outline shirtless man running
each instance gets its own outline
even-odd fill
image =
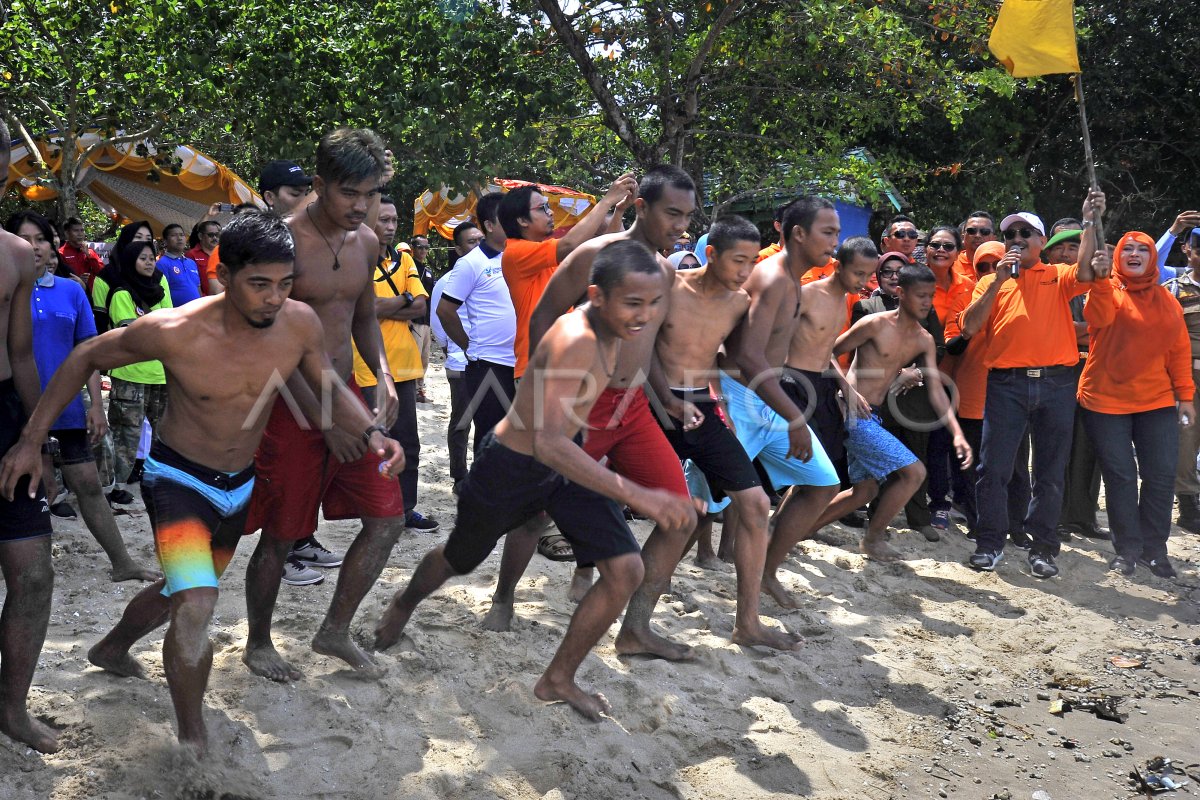
[[[0,731],[45,754],[58,751],[56,731],[27,713],[27,697],[49,623],[53,584],[50,537],[51,524],[47,501],[40,493],[40,482],[35,480],[14,490],[11,485],[0,500],[0,563],[6,588],[0,625]],[[31,295],[35,281],[34,250],[27,242],[0,228],[0,454],[14,445],[26,415],[38,403],[40,384],[32,346]],[[0,176],[9,174],[10,139],[6,125],[0,118]],[[45,435],[37,442],[39,470],[41,445],[46,441]]]
[[[128,678],[146,676],[128,650],[138,641],[170,619],[162,650],[166,677],[177,716],[179,741],[203,757],[208,745],[201,704],[213,661],[208,629],[218,597],[218,581],[240,540],[254,477],[253,457],[268,416],[257,412],[274,398],[284,377],[298,371],[318,392],[333,379],[333,421],[345,431],[360,434],[393,477],[402,469],[403,454],[396,442],[385,438],[363,405],[336,376],[326,355],[320,321],[309,306],[287,299],[293,279],[293,239],[285,223],[272,215],[250,212],[238,216],[222,231],[218,276],[226,292],[156,313],[79,345],[59,368],[14,448],[0,465],[0,488],[10,496],[23,474],[37,481],[41,470],[40,447],[51,424],[93,371],[152,359],[161,361],[167,371],[169,404],[144,469],[143,492],[164,577],[135,595],[115,628],[87,653],[91,663]]]
[[[850,386],[832,353],[837,338],[848,326],[850,307],[875,272],[878,254],[874,244],[864,237],[854,237],[843,243],[837,251],[833,274],[804,286],[799,320],[791,340],[781,382],[784,392],[804,412],[810,426],[835,466],[846,458],[845,444],[846,430],[839,392],[865,412],[870,408]],[[806,529],[778,530],[768,550],[764,570],[764,585],[775,598],[788,597],[788,592],[778,578],[777,571],[797,541],[794,537],[808,538],[820,528],[818,524]]]
[[[597,461],[607,457],[609,467],[642,487],[666,490],[686,499],[689,493],[679,461],[655,419],[644,388],[650,372],[655,339],[664,318],[669,297],[665,297],[639,337],[623,344],[613,371],[588,416],[583,450]],[[585,296],[597,254],[614,242],[635,240],[654,252],[672,246],[687,227],[695,207],[695,187],[689,176],[677,167],[661,166],[649,169],[640,183],[634,205],[637,220],[628,230],[591,239],[574,250],[555,271],[531,317],[528,336],[533,348],[556,320]],[[483,624],[491,630],[507,630],[512,616],[513,592],[530,559],[536,542],[527,531],[515,531],[507,537],[492,608]],[[617,640],[617,652],[650,654],[673,660],[691,658],[691,650],[651,632],[647,621],[659,594],[648,588],[646,593],[639,592],[631,603],[632,616],[647,620],[644,626],[625,626]],[[642,551],[648,587],[666,585],[693,531],[655,528]],[[590,569],[578,569],[572,583],[572,599],[578,600],[587,590],[592,578]],[[695,425],[695,410],[669,397],[668,412]],[[670,287],[674,271],[666,260],[657,255],[665,286]]]
[[[973,456],[942,387],[933,337],[919,324],[929,315],[936,286],[935,276],[929,268],[919,265],[905,265],[900,269],[898,309],[865,316],[836,340],[834,355],[856,353],[848,378],[852,386],[871,405],[871,413],[863,415],[856,410],[848,420],[848,469],[852,487],[836,496],[817,524],[827,524],[879,495],[860,548],[864,554],[878,561],[897,561],[902,555],[883,540],[889,523],[924,481],[925,466],[880,423],[879,409],[901,385],[909,385],[906,366],[919,360],[918,378],[928,384],[931,403],[940,419],[944,420],[962,469],[970,467]]]
[[[785,247],[781,252],[758,263],[743,288],[751,296],[747,316],[726,340],[726,352],[720,360],[720,383],[728,418],[747,455],[760,461],[776,488],[791,487],[776,511],[774,538],[793,542],[801,540],[813,529],[813,524],[841,486],[834,467],[819,440],[813,438],[803,410],[783,390],[780,379],[801,314],[800,278],[810,269],[827,263],[837,249],[840,223],[832,201],[806,195],[785,206],[782,218]],[[784,608],[796,608],[796,601],[775,582],[761,581],[761,585]],[[766,560],[766,542],[756,558],[761,569]]]
[[[710,386],[718,382],[717,353],[728,335],[742,322],[750,305],[750,296],[741,288],[753,271],[758,254],[759,235],[756,226],[739,216],[723,216],[713,224],[708,237],[706,266],[676,273],[667,316],[656,343],[656,355],[667,383],[666,390],[680,400],[695,404],[704,417],[698,427],[689,429],[677,418],[664,423],[667,438],[680,459],[689,459],[700,469],[710,488],[727,494],[737,515],[738,530],[733,534],[738,598],[732,640],[741,645],[763,645],[779,649],[793,649],[799,645],[798,637],[763,626],[758,616],[764,556],[767,550],[769,503],[753,463],[733,432],[720,420]],[[648,627],[653,601],[636,607],[632,602],[623,627]],[[650,586],[648,581],[639,594],[666,588]]]
[[[305,382],[293,376],[287,387],[301,413],[277,397],[255,459],[257,479],[247,520],[247,533],[263,530],[247,569],[248,636],[243,660],[254,673],[278,682],[298,679],[302,674],[278,654],[271,637],[271,625],[284,561],[294,542],[316,531],[319,507],[327,520],[362,518],[363,527],[346,554],[330,607],[311,645],[316,652],[341,659],[356,669],[375,672],[372,660],[348,635],[352,616],[380,574],[406,522],[399,483],[378,480],[378,458],[367,450],[358,432],[320,424],[328,413]],[[314,202],[297,209],[287,221],[295,238],[295,280],[291,298],[309,304],[324,325],[325,351],[339,377],[357,391],[352,381],[352,340],[365,362],[379,369],[376,422],[387,430],[397,415],[398,403],[375,313],[373,273],[378,253],[378,238],[366,223],[371,212],[377,212],[385,164],[384,144],[373,131],[338,129],[323,137],[318,147]]]
[[[647,489],[599,465],[578,446],[578,439],[598,392],[614,372],[623,347],[643,337],[665,298],[666,282],[655,257],[638,242],[623,241],[610,244],[594,259],[587,306],[561,317],[543,336],[507,415],[485,440],[460,491],[455,528],[446,543],[424,556],[407,587],[395,594],[376,630],[376,649],[383,650],[397,643],[417,605],[451,578],[471,572],[490,555],[500,537],[544,509],[571,543],[578,563],[595,563],[601,576],[580,601],[558,650],[533,691],[543,701],[564,701],[593,721],[611,709],[602,695],[588,693],[574,682],[579,664],[623,609],[645,574],[636,541],[624,520],[619,502],[655,519],[666,530],[690,530],[696,517],[688,498],[660,489]]]

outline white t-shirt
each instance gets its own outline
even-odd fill
[[[457,311],[469,340],[467,358],[471,361],[481,360],[507,366],[515,366],[516,314],[501,267],[501,252],[493,251],[484,241],[457,262],[453,268],[445,277],[442,296],[463,303]]]
[[[467,359],[461,348],[452,340],[448,337],[440,320],[437,315],[437,309],[449,272],[436,281],[431,296],[430,315],[432,334],[435,340],[441,345],[446,348],[447,354],[445,362],[445,369],[461,372],[466,368]]]

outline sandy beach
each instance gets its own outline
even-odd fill
[[[803,597],[803,608],[787,612],[765,597],[762,610],[769,623],[804,635],[804,649],[786,654],[731,645],[735,587],[732,565],[704,571],[687,555],[654,617],[659,630],[696,647],[700,658],[690,665],[617,657],[612,628],[580,670],[580,682],[608,696],[613,716],[596,724],[533,697],[532,685],[556,648],[574,607],[566,597],[571,566],[536,558],[517,591],[517,620],[509,633],[487,633],[479,627],[498,568],[499,550],[474,574],[452,582],[419,609],[402,644],[377,658],[387,671],[380,680],[365,679],[307,646],[333,594],[336,570],[320,586],[282,587],[274,627],[281,652],[305,673],[298,683],[277,684],[251,674],[240,661],[245,636],[244,569],[255,542],[244,541],[224,578],[212,634],[215,658],[206,700],[211,756],[199,765],[175,745],[174,718],[162,667],[160,630],[133,650],[148,671],[148,680],[116,678],[89,665],[85,651],[111,627],[140,585],[109,583],[105,555],[78,521],[54,520],[56,581],[51,625],[30,698],[31,712],[61,729],[62,751],[45,757],[0,736],[0,799],[175,798],[190,800],[249,798],[652,798],[698,800],[803,797],[828,799],[953,798],[1128,798],[1130,770],[1161,754],[1185,769],[1200,762],[1196,733],[1200,696],[1200,537],[1174,530],[1170,547],[1180,578],[1162,581],[1141,567],[1131,580],[1107,572],[1110,543],[1077,538],[1063,546],[1061,577],[1039,582],[1013,547],[996,573],[975,573],[963,564],[974,545],[958,533],[928,544],[920,534],[897,527],[890,538],[906,559],[891,565],[868,562],[856,552],[859,532],[834,526],[798,548],[786,565],[786,583]],[[433,364],[426,381],[431,403],[419,406],[423,445],[419,510],[443,524],[435,535],[405,533],[355,621],[355,634],[365,646],[383,606],[429,548],[447,536],[454,518],[444,434],[450,401],[440,364]],[[118,520],[131,550],[149,563],[154,558],[148,522],[140,501]],[[329,548],[344,551],[357,531],[357,522],[323,522],[318,535]],[[1101,695],[1118,696],[1125,723],[1106,720],[1079,706]],[[1200,793],[1200,767],[1192,766],[1188,785],[1170,797]],[[1075,701],[1072,711],[1050,713],[1059,696]],[[649,534],[648,522],[635,522],[639,539]]]

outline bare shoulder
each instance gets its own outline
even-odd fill
[[[580,360],[580,354],[587,356],[587,363],[591,363],[591,356],[595,354],[596,335],[594,330],[587,320],[583,309],[577,309],[558,318],[544,336],[538,346],[539,351],[545,349],[547,358],[544,366],[548,367],[568,365]]]
[[[4,230],[0,230],[0,267],[4,267],[4,272],[14,275],[19,282],[32,282],[34,272],[33,263],[33,247],[23,239]]]

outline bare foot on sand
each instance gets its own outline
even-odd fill
[[[574,682],[560,683],[553,682],[543,675],[534,686],[534,694],[538,699],[549,702],[558,701],[566,702],[587,719],[598,722],[603,714],[611,713],[611,708],[605,696],[599,693],[591,694],[584,691]]]
[[[617,636],[615,643],[616,650],[619,655],[643,655],[656,657],[671,661],[690,661],[695,659],[695,653],[691,647],[674,642],[649,630],[635,631],[623,628]]]
[[[511,630],[511,624],[514,614],[513,601],[502,601],[493,599],[491,607],[481,622],[481,627],[486,630],[496,632],[507,632]]]
[[[779,631],[760,625],[755,630],[746,632],[735,626],[731,639],[734,643],[745,646],[764,646],[769,648],[787,651],[798,650],[803,644],[803,639],[797,635],[783,631]]]
[[[139,580],[149,582],[153,582],[162,578],[162,574],[157,571],[131,562],[128,564],[119,566],[113,566],[110,572],[110,577],[113,582],[123,582],[133,580]]]
[[[403,637],[404,629],[412,613],[412,609],[405,609],[394,600],[389,605],[374,632],[375,638],[373,649],[377,651],[384,651],[396,644]]]
[[[142,666],[126,649],[118,652],[111,651],[103,647],[102,643],[98,643],[88,651],[87,657],[90,663],[106,671],[122,677],[145,679],[146,675]]]
[[[193,736],[186,736],[181,733],[178,740],[181,747],[198,761],[202,761],[206,758],[208,751],[208,741],[206,732],[202,732]]]
[[[318,630],[311,643],[312,649],[319,654],[337,658],[347,663],[354,669],[365,675],[372,677],[379,677],[385,671],[370,658],[368,654],[353,641],[347,631],[333,631],[322,628]]]
[[[888,545],[882,538],[874,539],[870,537],[864,537],[860,546],[861,553],[867,557],[873,560],[885,563],[894,562],[902,559],[902,553]]]
[[[587,570],[577,570],[573,573],[570,585],[568,596],[571,602],[578,604],[588,592],[593,584],[593,571],[589,569]]]
[[[799,601],[783,585],[775,575],[764,575],[761,583],[763,592],[768,594],[782,607],[788,609],[797,609],[801,607]]]
[[[253,673],[277,682],[286,682],[301,679],[302,673],[281,657],[272,644],[254,648],[247,647],[243,656],[243,661]]]
[[[701,569],[712,570],[719,570],[724,562],[713,553],[702,554],[698,553],[694,561],[695,565]]]
[[[48,754],[57,752],[59,748],[56,731],[49,726],[29,715],[23,710],[13,715],[5,714],[0,716],[0,731],[13,739],[24,743],[39,752]]]

